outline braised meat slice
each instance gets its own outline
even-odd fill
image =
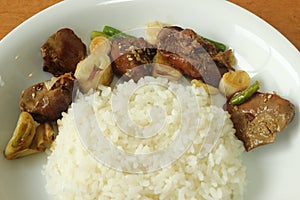
[[[122,76],[122,79],[127,80],[132,79],[135,81],[139,80],[140,78],[151,74],[152,68],[149,63],[152,63],[153,58],[156,53],[156,48],[142,38],[119,38],[114,40],[113,40],[111,48],[112,68],[114,73],[119,76]]]
[[[159,33],[157,37],[157,53],[167,62],[173,67],[180,71],[185,75],[187,75],[195,79],[201,79],[208,84],[218,87],[219,82],[223,74],[227,72],[228,68],[232,70],[231,63],[232,59],[234,59],[233,54],[230,49],[228,52],[220,52],[213,44],[198,36],[193,30],[189,29],[183,29],[179,27],[175,26],[170,26],[168,27],[164,27]]]
[[[236,135],[239,139],[243,141],[246,151],[249,151],[256,147],[266,144],[275,142],[276,138],[276,133],[284,129],[290,123],[293,118],[295,111],[294,105],[287,100],[282,98],[276,94],[263,93],[257,92],[248,100],[242,104],[237,106],[234,106],[228,102],[225,107],[230,114],[236,131]]]
[[[41,50],[42,55],[44,62],[43,66],[43,70],[51,73],[55,76],[59,76],[69,72],[74,73],[76,69],[77,63],[86,57],[87,53],[86,46],[81,40],[72,30],[67,28],[63,28],[48,38],[48,40],[42,45]]]
[[[56,78],[56,77],[52,78],[50,81],[44,82],[39,83],[32,86],[25,90],[22,94],[19,105],[21,110],[29,113],[33,116],[34,120],[40,123],[47,122],[55,121],[61,117],[61,113],[67,110],[72,101],[72,97],[74,81],[75,79],[68,73]]]

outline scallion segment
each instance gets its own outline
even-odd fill
[[[102,32],[94,30],[93,32],[92,30],[91,36],[91,40],[92,40],[96,37],[101,36],[107,38],[111,37],[110,36]]]
[[[103,33],[111,37],[120,38],[135,38],[134,36],[127,34],[113,27],[109,26],[106,25],[106,27],[105,25],[102,31]]]
[[[256,81],[246,89],[240,93],[235,96],[232,97],[230,101],[231,104],[234,105],[239,105],[243,103],[249,99],[254,93],[258,91],[259,87],[259,83],[260,82]]]
[[[215,47],[219,50],[223,52],[225,51],[227,47],[226,46],[225,44],[206,38],[204,36],[203,39],[213,44],[214,44]]]

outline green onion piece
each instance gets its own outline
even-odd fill
[[[231,104],[234,105],[239,105],[243,103],[249,99],[259,88],[259,83],[260,82],[256,81],[246,89],[240,93],[235,96],[232,97],[230,101]]]
[[[93,32],[92,30],[91,36],[91,40],[92,40],[96,37],[100,36],[104,37],[109,38],[109,35],[106,34],[102,32],[94,30]]]
[[[135,38],[134,36],[126,34],[127,33],[124,33],[121,31],[117,29],[106,25],[106,27],[105,25],[102,31],[103,33],[109,36],[117,38]]]
[[[219,50],[223,52],[225,51],[227,47],[225,47],[227,46],[219,42],[206,38],[203,37],[203,39],[213,44],[214,44],[215,47]]]

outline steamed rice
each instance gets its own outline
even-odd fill
[[[147,77],[140,80],[137,84],[131,81],[120,85],[113,91],[108,87],[100,87],[101,91],[84,95],[80,94],[59,123],[59,133],[43,171],[46,178],[46,189],[52,198],[65,200],[124,199],[204,199],[208,200],[225,199],[242,199],[245,180],[245,168],[242,164],[241,155],[243,148],[242,144],[234,135],[235,131],[227,113],[220,108],[210,105],[210,100],[204,89],[180,84],[170,83],[166,80]],[[176,132],[186,123],[186,131],[196,131],[191,139],[192,143],[180,157],[172,163],[162,163],[168,158],[162,157],[151,164],[151,158],[143,161],[150,163],[139,164],[140,160],[127,161],[126,157],[120,158],[112,154],[106,158],[101,158],[101,144],[96,135],[92,117],[94,115],[104,137],[108,139],[117,149],[136,154],[144,154],[149,155],[162,149],[166,148],[176,140]],[[163,109],[164,122],[157,134],[144,140],[138,140],[128,134],[124,134],[124,130],[134,132],[134,126],[126,124],[120,125],[124,128],[123,133],[113,116],[116,112],[123,121],[129,116],[137,127],[145,127],[155,121],[157,112],[150,112],[157,105]],[[113,104],[127,98],[132,89],[128,103],[128,113],[121,113],[122,106]],[[197,104],[181,103],[187,99],[195,97]],[[107,165],[106,159],[115,160],[115,165]],[[85,139],[79,134],[80,130],[86,130]],[[184,110],[190,110],[194,107],[197,112],[184,113]],[[115,91],[120,95],[113,101]],[[152,81],[158,81],[160,84],[148,84]],[[184,121],[185,115],[189,115],[189,120]],[[184,94],[181,98],[177,98],[176,94]],[[99,155],[90,153],[99,150]],[[195,119],[199,119],[196,124],[192,124]],[[82,145],[82,141],[87,142],[87,146]],[[88,146],[94,146],[98,150],[94,150]],[[154,126],[152,130],[157,130]]]

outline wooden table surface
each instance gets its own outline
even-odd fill
[[[269,23],[282,33],[286,37],[300,50],[300,0],[242,0],[229,0],[232,2],[250,11],[263,19]],[[32,0],[28,1],[18,0],[0,0],[1,5],[0,10],[0,39],[1,39],[21,23],[30,17],[42,10],[56,3],[60,2],[60,0]]]

